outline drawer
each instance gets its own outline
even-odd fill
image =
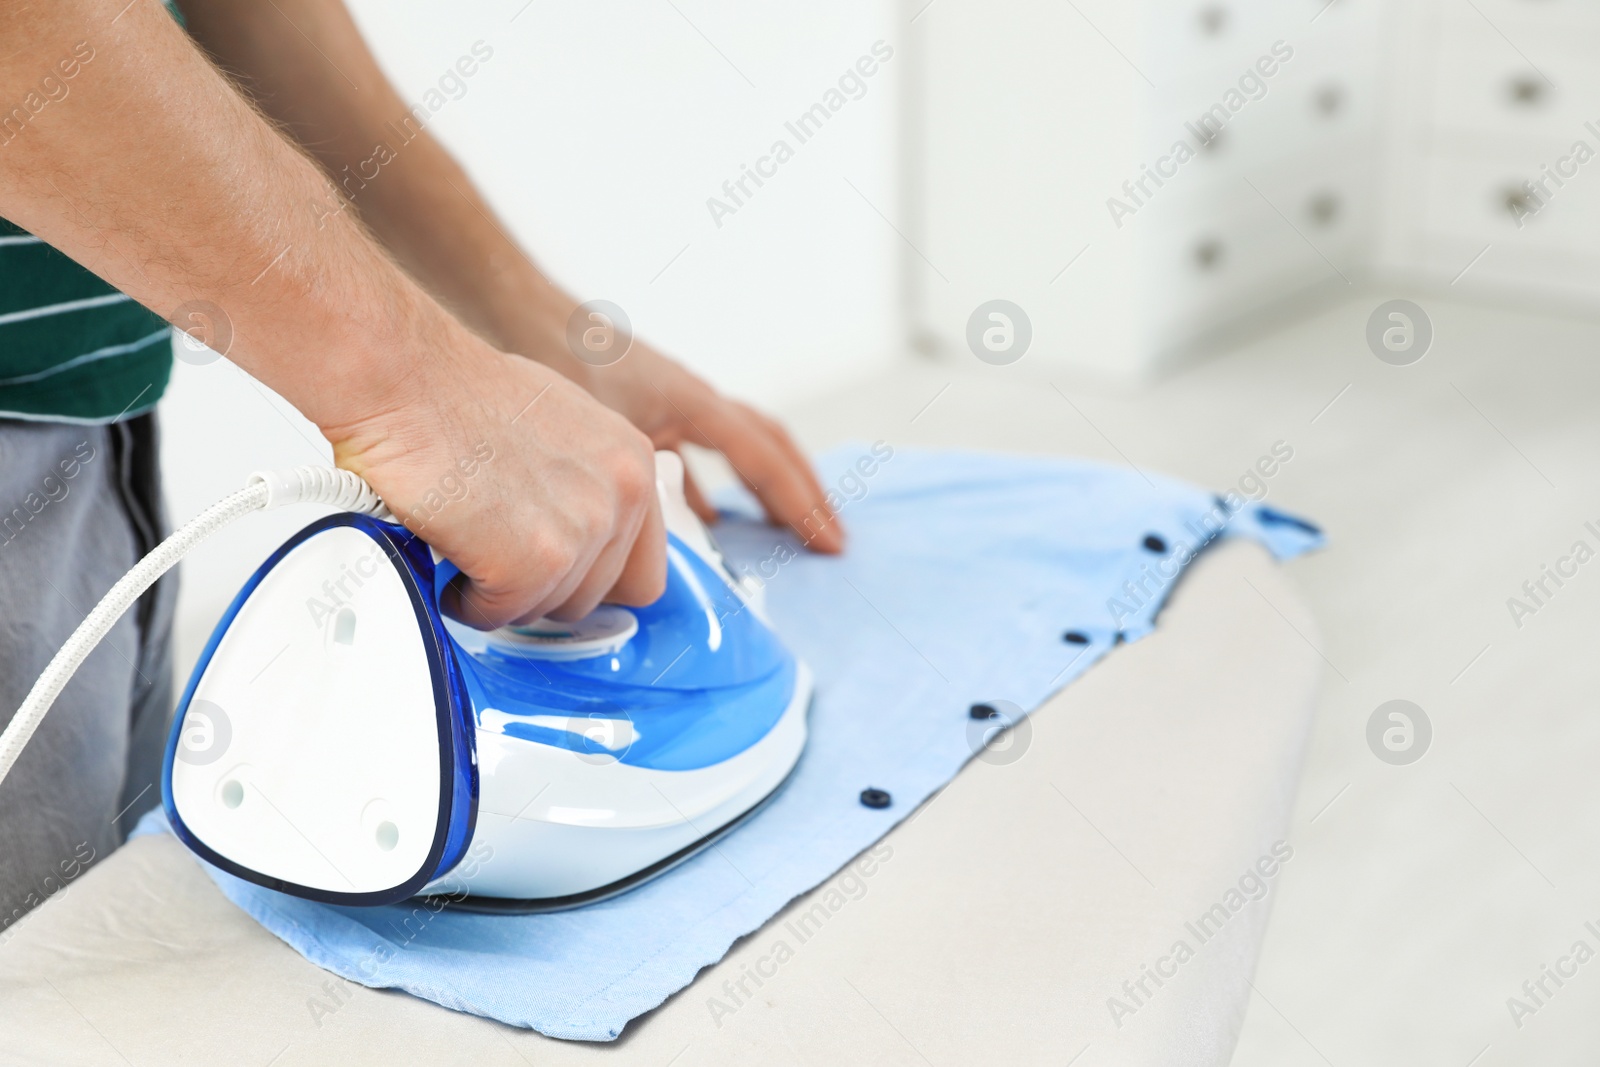
[[[1521,54],[1483,20],[1469,14],[1466,18],[1455,16],[1444,20],[1438,42],[1431,96],[1433,125],[1441,132],[1507,137],[1558,137],[1569,140],[1583,135],[1583,121],[1600,117],[1600,66],[1594,58],[1600,48],[1600,30],[1583,30],[1544,35],[1526,34],[1518,44]]]
[[[1244,210],[1261,201],[1246,179],[1298,225],[1343,232],[1345,220],[1368,215],[1376,188],[1378,140],[1371,129],[1348,135],[1332,135],[1295,141],[1288,139],[1252,154],[1260,158],[1246,160],[1239,144],[1219,140],[1216,153],[1203,153],[1185,165],[1123,225],[1125,229],[1136,223],[1153,229],[1184,224],[1187,219]]]
[[[1202,277],[1152,280],[1148,290],[1147,336],[1156,351],[1183,348],[1205,333],[1257,314],[1270,303],[1334,278],[1320,258],[1290,233],[1286,239],[1282,231],[1263,230],[1252,233],[1208,232],[1197,237],[1207,249],[1221,245],[1224,257]],[[1270,276],[1262,274],[1260,266],[1266,262],[1276,265]],[[1187,260],[1190,248],[1180,249]]]
[[[1374,236],[1379,188],[1378,168],[1362,161],[1362,151],[1337,151],[1308,155],[1250,177],[1257,191],[1319,250],[1349,275],[1358,259],[1366,260]]]
[[[1323,258],[1324,254],[1348,274],[1353,263],[1352,243],[1336,231],[1355,231],[1364,221],[1351,215],[1364,212],[1365,205],[1356,197],[1325,223],[1308,223],[1302,212],[1312,206],[1292,203],[1280,206],[1297,223],[1298,233],[1261,198],[1240,183],[1245,199],[1231,198],[1214,212],[1199,212],[1142,234],[1137,274],[1144,295],[1153,334],[1160,346],[1178,345],[1195,333],[1244,315],[1274,300],[1338,276]],[[1301,232],[1318,247],[1308,245]]]
[[[1437,152],[1430,161],[1415,207],[1423,235],[1437,239],[1451,238],[1481,247],[1486,244],[1578,250],[1594,246],[1594,234],[1600,231],[1600,155],[1579,167],[1574,161],[1565,168],[1578,171],[1559,186],[1549,178],[1534,194],[1542,203],[1529,201],[1522,183],[1542,177],[1544,164],[1556,165],[1565,152],[1558,141],[1541,148],[1510,148],[1494,153]],[[1600,150],[1600,141],[1590,137],[1591,146]]]
[[[1175,137],[1185,137],[1192,145],[1198,141],[1197,130],[1210,137],[1194,165],[1212,171],[1253,172],[1278,161],[1320,150],[1332,142],[1370,136],[1377,129],[1379,78],[1371,56],[1337,69],[1303,68],[1268,82],[1265,94],[1247,101],[1216,133],[1216,123],[1203,124],[1200,120],[1210,106],[1221,102],[1219,89],[1209,98],[1195,93],[1195,104],[1183,110],[1164,109],[1155,114],[1143,140],[1149,161],[1168,151]]]

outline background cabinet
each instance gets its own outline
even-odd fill
[[[1424,284],[1448,286],[1478,296],[1506,296],[1592,308],[1600,303],[1600,257],[1592,237],[1600,226],[1600,158],[1578,164],[1574,147],[1600,157],[1600,68],[1594,58],[1600,45],[1600,8],[1570,0],[1496,0],[1474,9],[1436,3],[1418,7],[1409,32],[1425,62],[1408,72],[1407,107],[1398,118],[1397,151],[1405,155],[1411,179],[1393,189],[1394,267]]]
[[[916,19],[920,83],[908,92],[913,255],[907,257],[914,332],[921,350],[965,355],[966,317],[986,299],[1007,298],[1030,315],[1034,339],[1029,358],[1048,372],[1134,382],[1276,316],[1366,286],[1600,306],[1600,255],[1586,235],[1600,232],[1600,131],[1600,63],[1600,7],[1575,0],[1389,0],[1149,0],[1135,4],[1085,0],[1061,7],[1028,1],[997,11],[963,0],[941,0]],[[1198,152],[1160,185],[1140,177],[1180,140]],[[1222,131],[1201,145],[1200,117],[1210,111]],[[1569,159],[1580,139],[1598,156],[1581,167]],[[1134,207],[1131,215],[1111,209],[1113,197]]]

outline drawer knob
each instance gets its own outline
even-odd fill
[[[1222,243],[1214,238],[1204,238],[1196,245],[1194,251],[1194,257],[1197,267],[1202,271],[1209,271],[1217,269],[1223,256],[1224,249]]]
[[[1537,213],[1543,205],[1542,201],[1528,189],[1509,185],[1502,191],[1501,202],[1506,211],[1521,225],[1521,220]]]
[[[1324,191],[1313,195],[1308,202],[1307,213],[1315,224],[1322,227],[1331,226],[1337,222],[1341,211],[1341,201],[1336,193]]]
[[[1542,80],[1527,74],[1511,79],[1508,85],[1508,95],[1513,105],[1524,107],[1536,107],[1544,102],[1547,88]]]
[[[1211,4],[1204,7],[1199,11],[1198,18],[1201,31],[1204,35],[1213,37],[1218,36],[1225,31],[1229,19],[1227,8],[1219,4]]]
[[[1344,90],[1339,84],[1328,84],[1316,90],[1313,97],[1314,108],[1322,116],[1326,118],[1332,118],[1342,109],[1344,101]]]

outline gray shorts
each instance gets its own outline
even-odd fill
[[[138,816],[159,802],[161,757],[172,704],[170,635],[177,577],[171,573],[126,613],[73,677],[0,788],[0,932],[120,844]],[[105,592],[167,532],[160,493],[155,417],[147,414],[113,425],[73,425],[0,420],[0,725],[8,723],[38,674]]]

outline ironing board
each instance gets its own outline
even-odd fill
[[[800,899],[609,1046],[559,1042],[398,994],[349,985],[312,966],[233,907],[169,835],[136,839],[8,931],[0,948],[0,1057],[7,1062],[95,1064],[193,1063],[385,1065],[400,1062],[689,1065],[781,1062],[1151,1064],[1226,1063],[1244,1018],[1254,964],[1273,898],[1273,882],[1202,940],[1186,931],[1258,865],[1268,843],[1284,836],[1321,664],[1309,615],[1282,569],[1254,544],[1229,541],[1203,554],[1179,584],[1153,636],[1117,651],[1035,714],[1025,750],[971,763],[947,788],[888,836],[852,879],[836,877]],[[1158,965],[1179,938],[1194,947],[1192,959]],[[1146,976],[1150,965],[1176,973],[1158,984]],[[779,961],[772,948],[780,937],[794,949]]]

